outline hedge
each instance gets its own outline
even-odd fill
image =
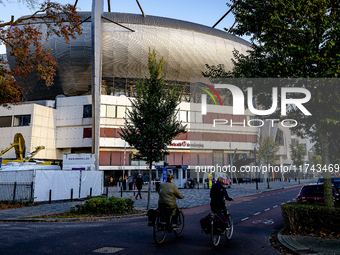
[[[327,207],[323,205],[311,204],[307,204],[296,202],[291,202],[280,206],[282,210],[282,215],[284,219],[285,227],[294,233],[300,234],[307,233],[313,233],[321,231],[323,232],[330,233],[340,234],[340,207]]]
[[[132,199],[128,198],[124,199],[115,197],[106,198],[96,197],[88,200],[83,204],[77,205],[71,208],[71,212],[75,213],[84,214],[92,213],[101,214],[122,214],[125,212],[130,212],[133,210],[134,206],[134,202]]]

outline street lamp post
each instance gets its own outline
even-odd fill
[[[256,188],[257,191],[258,189],[258,177],[257,170],[256,165],[257,167],[256,160],[256,147],[254,147],[255,162],[255,172],[256,170],[255,174]]]
[[[229,142],[230,148],[230,169],[232,169],[232,156],[231,147],[231,141]],[[231,173],[231,186],[233,183],[233,179],[232,170],[231,171],[230,175]]]

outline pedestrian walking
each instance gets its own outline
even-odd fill
[[[141,200],[142,198],[141,193],[143,182],[142,175],[143,174],[139,173],[136,179],[136,186],[138,190],[138,192],[135,198],[137,200],[138,198],[138,194],[140,197]]]

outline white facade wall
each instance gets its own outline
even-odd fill
[[[0,107],[0,116],[12,116],[12,123],[11,127],[0,127],[0,151],[1,151],[9,147],[14,141],[14,137],[16,133],[21,133],[25,139],[26,151],[26,155],[31,152],[34,151],[37,146],[45,146],[45,149],[40,151],[35,157],[41,159],[55,159],[56,155],[55,138],[55,109],[35,104],[27,104],[23,105],[13,105],[8,108]],[[13,126],[14,116],[18,115],[31,115],[31,118],[29,126]],[[13,148],[1,156],[4,158],[16,159],[14,147]]]
[[[55,129],[56,127],[56,148],[61,149],[65,148],[82,147],[91,147],[92,139],[90,138],[83,138],[83,128],[90,128],[92,123],[92,118],[83,118],[83,111],[84,105],[88,105],[92,104],[91,96],[80,96],[78,97],[69,97],[57,98],[56,105],[56,109],[57,113],[56,122]],[[62,154],[57,156],[62,160]]]

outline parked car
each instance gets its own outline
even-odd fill
[[[337,186],[338,190],[340,190],[340,177],[332,177],[331,179],[331,183]],[[323,183],[323,178],[319,178],[317,183]]]
[[[323,183],[311,183],[313,184],[309,184],[303,185],[298,195],[297,196],[297,202],[306,202],[319,203],[323,203],[324,201],[324,192]],[[340,197],[339,190],[333,185],[332,184],[334,202],[339,203],[340,201]]]

